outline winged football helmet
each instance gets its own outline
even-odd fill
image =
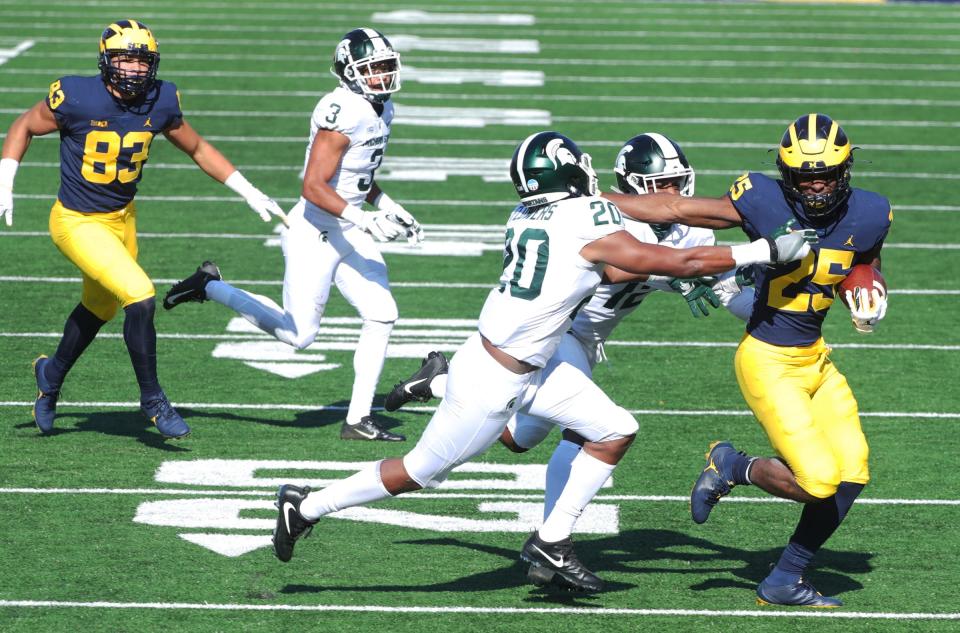
[[[694,195],[695,185],[695,173],[678,144],[669,138],[657,133],[643,133],[632,138],[625,143],[618,154],[614,171],[616,175],[619,189],[622,193],[642,195],[650,193],[657,193],[666,181],[675,182],[681,196],[689,197]],[[663,239],[670,230],[671,223],[650,224],[658,239]]]
[[[597,195],[597,177],[589,154],[582,152],[573,141],[558,132],[546,131],[529,135],[516,149],[510,164],[510,175],[522,203],[529,207],[541,205],[572,197]]]
[[[135,20],[118,20],[105,28],[100,38],[98,66],[104,81],[127,98],[145,93],[154,85],[160,60],[157,41],[148,27],[142,23]],[[144,72],[119,68],[114,58],[121,57],[133,57],[145,63],[148,67]]]
[[[359,28],[347,33],[336,47],[331,72],[337,77],[344,88],[363,96],[370,101],[382,103],[389,99],[390,95],[400,90],[401,85],[400,74],[401,67],[400,56],[383,34],[371,28]]]
[[[788,197],[800,203],[808,216],[814,218],[829,216],[844,203],[851,193],[850,180],[853,157],[851,145],[847,136],[840,126],[827,115],[812,113],[800,117],[788,127],[783,136],[778,151],[777,165],[781,173],[783,190]],[[837,183],[832,191],[821,193],[805,193],[798,187],[801,182],[823,179]]]

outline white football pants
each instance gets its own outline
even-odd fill
[[[206,288],[207,297],[236,311],[263,331],[298,349],[304,349],[313,342],[317,334],[333,282],[364,321],[354,358],[355,378],[347,420],[352,423],[369,414],[372,401],[383,365],[390,331],[398,316],[396,304],[390,291],[386,265],[372,237],[353,225],[346,226],[334,216],[301,199],[289,214],[290,227],[282,233],[282,246],[285,262],[282,308],[269,298],[242,290],[223,282],[210,282]]]
[[[474,333],[451,358],[445,395],[417,444],[403,459],[404,467],[412,479],[425,488],[438,486],[455,467],[486,451],[499,437],[516,408],[521,405],[527,389],[538,381],[541,369],[520,375],[503,368],[483,347],[479,333]]]

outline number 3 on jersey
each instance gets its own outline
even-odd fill
[[[821,293],[794,292],[788,297],[787,290],[791,288],[803,287],[810,283],[824,288],[833,287],[844,279],[851,268],[855,253],[850,251],[822,248],[817,252],[812,250],[801,262],[798,268],[788,273],[772,279],[769,284],[768,305],[776,309],[793,312],[822,311],[828,309],[834,299]]]
[[[504,274],[508,273],[509,266],[514,265],[512,277],[509,282],[502,282],[499,289],[502,294],[509,285],[511,297],[527,300],[534,300],[540,295],[549,257],[549,237],[545,229],[527,228],[520,233],[519,238],[514,241],[515,232],[513,228],[508,228],[505,235],[505,251],[503,267]],[[528,249],[532,240],[536,245],[536,250],[531,254]]]

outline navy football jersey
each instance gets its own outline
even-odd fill
[[[805,258],[798,262],[757,266],[756,292],[751,316],[746,331],[758,339],[771,344],[785,346],[807,346],[820,339],[823,319],[834,300],[837,286],[847,275],[855,264],[868,262],[868,254],[879,251],[888,232],[893,217],[888,199],[878,194],[854,187],[845,206],[828,222],[813,223],[804,215],[801,204],[786,198],[779,181],[759,173],[750,172],[737,179],[727,194],[742,218],[742,228],[751,240],[770,235],[792,218],[800,228],[815,228],[820,239]]]
[[[91,77],[65,76],[51,84],[46,103],[56,117],[60,130],[60,151],[61,181],[58,198],[65,207],[80,212],[109,212],[123,208],[135,197],[143,165],[147,160],[151,143],[155,135],[177,125],[183,119],[175,84],[158,80],[146,95],[130,102],[124,102],[113,97],[107,89],[100,75]]]

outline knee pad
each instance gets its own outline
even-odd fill
[[[602,438],[598,441],[610,441],[630,437],[636,435],[639,429],[639,425],[635,418],[624,408],[617,406],[612,411],[606,423],[609,432]]]
[[[802,489],[811,495],[818,498],[823,499],[829,498],[835,494],[841,481],[840,469],[836,467],[830,468],[823,467],[816,471],[810,472],[796,473],[797,483]]]
[[[429,451],[421,448],[419,444],[402,458],[403,465],[411,479],[424,488],[436,488],[444,482],[455,465],[445,462]]]

